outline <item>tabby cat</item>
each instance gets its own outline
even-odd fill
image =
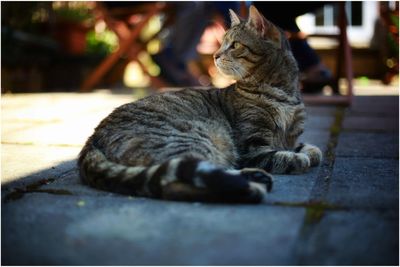
[[[220,72],[237,80],[236,84],[224,89],[210,89],[206,90],[186,89],[175,92],[168,92],[152,95],[135,102],[120,106],[101,122],[80,153],[78,162],[81,179],[86,183],[96,188],[125,194],[174,200],[192,201],[257,203],[261,201],[265,195],[272,187],[272,176],[268,173],[302,173],[319,164],[322,156],[321,151],[315,146],[307,144],[296,145],[296,140],[303,131],[305,112],[298,87],[298,68],[287,40],[281,30],[265,19],[254,6],[250,6],[248,21],[243,21],[230,9],[231,26],[225,34],[221,47],[214,55],[215,63]]]

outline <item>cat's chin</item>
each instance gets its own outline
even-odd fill
[[[221,74],[225,77],[229,79],[234,80],[236,81],[240,79],[240,78],[236,76],[232,73],[231,73],[227,70],[225,70],[217,66],[217,68],[220,74]]]

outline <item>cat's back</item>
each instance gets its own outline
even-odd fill
[[[168,92],[151,95],[137,101],[120,106],[99,124],[89,142],[95,143],[109,159],[128,165],[149,165],[159,161],[167,160],[182,151],[196,151],[200,147],[209,147],[210,154],[218,154],[222,151],[232,151],[234,145],[230,138],[232,130],[223,110],[222,101],[218,100],[221,89],[200,90],[196,89],[184,89],[180,91]],[[220,163],[225,165],[228,157],[230,162],[234,162],[234,152],[226,152],[227,156],[215,156],[221,158]]]
[[[193,89],[189,88],[176,91],[157,93],[127,104],[121,106],[115,109],[105,120],[106,122],[100,124],[99,127],[111,124],[123,124],[125,125],[130,122],[145,122],[161,120],[169,121],[172,120],[180,120],[212,118],[210,115],[215,115],[220,112],[221,108],[217,105],[221,104],[216,100],[219,89],[214,88],[205,90],[203,89]]]

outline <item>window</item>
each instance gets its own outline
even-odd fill
[[[348,23],[348,27],[347,31],[351,45],[354,46],[368,46],[373,34],[375,22],[378,17],[378,3],[374,1],[365,1],[361,2],[346,2],[345,6]],[[302,31],[308,34],[334,34],[338,33],[337,21],[338,11],[337,5],[333,4],[328,4],[314,13],[309,13],[299,17],[297,20],[299,26]]]

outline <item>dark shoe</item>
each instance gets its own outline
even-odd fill
[[[316,66],[314,66],[308,69],[300,74],[300,79],[302,86],[302,92],[309,93],[319,93],[322,91],[323,87],[327,85],[334,86],[335,83],[331,73],[323,64],[319,64]]]

